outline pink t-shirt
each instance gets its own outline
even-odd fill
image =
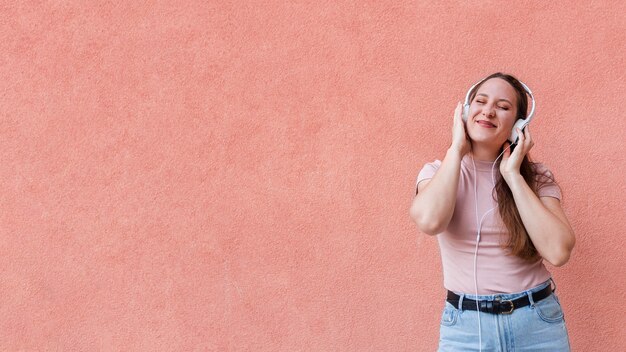
[[[492,192],[493,187],[491,173],[493,162],[475,160],[476,172],[475,174],[471,157],[468,153],[462,158],[456,205],[448,228],[437,236],[441,254],[445,288],[458,293],[475,294],[474,275],[474,256],[479,222],[484,213],[495,207],[482,221],[477,263],[477,278],[478,294],[514,293],[532,288],[549,279],[551,275],[544,265],[542,259],[530,263],[508,253],[501,245],[509,233],[500,216],[496,203],[493,199]],[[440,159],[424,165],[418,176],[416,186],[420,181],[432,178],[441,164]],[[561,200],[561,191],[557,184],[551,182],[538,189],[539,197],[550,196]],[[552,176],[551,172],[540,162],[536,166],[540,173],[545,172]],[[478,221],[477,221],[474,190],[474,181],[475,177],[478,203]],[[497,164],[493,173],[499,172]]]

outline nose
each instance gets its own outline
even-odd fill
[[[485,105],[483,108],[483,115],[485,115],[487,117],[491,117],[494,115],[494,111],[491,105],[485,104]]]

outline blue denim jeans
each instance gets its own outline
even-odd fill
[[[508,294],[480,295],[479,296],[454,292],[461,296],[458,308],[446,301],[441,320],[440,329],[439,351],[479,351],[479,325],[478,320],[480,316],[482,351],[570,351],[569,340],[562,309],[558,298],[554,292],[548,297],[535,303],[532,298],[532,293],[540,290],[551,284],[551,279],[541,284],[524,292]],[[463,299],[493,300],[499,297],[503,300],[512,300],[525,295],[529,297],[530,305],[515,309],[512,314],[496,314],[460,309]]]

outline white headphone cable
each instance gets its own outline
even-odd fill
[[[480,221],[478,221],[477,192],[477,185],[476,183],[477,175],[475,163],[472,155],[471,155],[474,168],[474,183],[475,207],[476,221],[478,225],[478,229],[476,242],[476,246],[474,256],[474,277],[475,295],[478,296],[477,279],[477,255],[480,239],[480,233],[482,225],[482,222],[488,213],[495,209],[494,207],[484,213]],[[479,351],[482,352],[482,341],[481,326],[480,313],[478,299],[476,299],[477,315],[478,319]],[[495,179],[493,171],[497,161],[502,155],[506,150],[504,147],[502,152],[496,159],[493,163],[491,172],[493,189],[495,187]],[[509,149],[511,146],[509,144]]]

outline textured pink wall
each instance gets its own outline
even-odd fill
[[[434,351],[444,294],[436,240],[418,232],[408,215],[416,175],[423,163],[442,157],[450,139],[452,111],[471,83],[499,69],[517,75],[532,88],[538,100],[531,155],[550,166],[565,192],[563,205],[577,233],[577,246],[569,264],[554,271],[575,351],[626,350],[625,319],[619,307],[626,289],[624,271],[624,131],[626,8],[624,1],[590,2],[405,1],[331,2],[193,2],[175,6],[144,2],[7,2],[0,6],[1,91],[0,152],[0,350],[389,351]]]

